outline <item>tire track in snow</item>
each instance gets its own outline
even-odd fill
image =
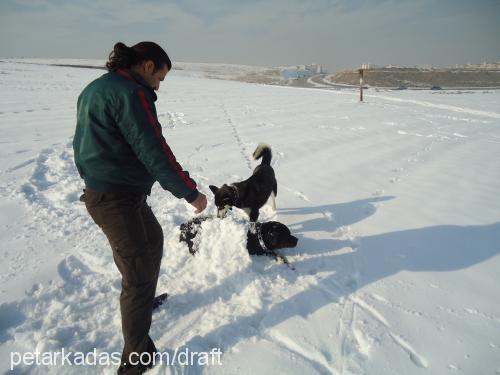
[[[419,367],[426,368],[428,367],[428,364],[425,358],[424,358],[415,351],[408,342],[407,342],[399,336],[389,331],[389,335],[400,348],[402,348],[409,356],[411,360],[415,365]]]
[[[343,373],[348,369],[358,365],[358,361],[356,356],[360,355],[362,359],[370,356],[371,345],[370,341],[364,337],[363,332],[356,328],[357,316],[357,311],[362,311],[369,317],[374,320],[401,350],[406,353],[413,364],[418,367],[424,368],[428,368],[428,362],[425,357],[417,352],[412,346],[398,334],[393,331],[390,323],[382,313],[363,299],[361,293],[357,292],[359,284],[359,272],[356,263],[351,256],[349,262],[344,262],[343,267],[344,272],[340,276],[344,276],[344,279],[332,278],[330,286],[337,292],[333,292],[330,287],[319,285],[314,286],[329,295],[334,299],[338,299],[342,296],[339,301],[341,313],[337,327],[337,341],[339,344],[337,349],[338,363],[335,367],[339,373]],[[353,244],[353,251],[357,250],[356,246],[357,242],[356,237],[348,230],[342,234],[341,238],[350,240]]]
[[[383,315],[375,308],[360,298],[356,296],[352,296],[350,297],[353,302],[385,327],[386,332],[392,339],[401,349],[407,353],[411,361],[418,367],[427,368],[428,364],[427,360],[414,349],[411,344],[406,341],[401,337],[393,332],[389,323]]]
[[[335,371],[326,358],[322,355],[320,351],[312,351],[309,347],[302,346],[276,330],[272,330],[264,336],[267,336],[275,343],[279,346],[295,354],[311,364],[311,366],[317,370],[321,373],[335,374]]]
[[[373,307],[360,298],[356,296],[351,296],[350,298],[353,303],[354,303],[374,318],[385,327],[389,328],[390,326],[384,316],[380,313]]]
[[[354,306],[350,302],[348,298],[342,298],[341,302],[342,306],[342,310],[337,329],[337,334],[339,338],[339,369],[341,374],[343,374],[346,366],[346,361],[348,356],[351,352],[349,343],[350,341],[350,332],[352,331],[352,327],[354,315]],[[347,314],[347,318],[345,317]]]
[[[340,307],[340,315],[336,330],[338,346],[336,348],[336,355],[338,359],[335,368],[340,374],[359,366],[356,356],[364,358],[368,357],[371,347],[367,341],[361,337],[361,332],[354,326],[357,320],[356,310],[358,307],[356,303],[357,295],[356,291],[359,285],[359,270],[352,256],[349,261],[344,263],[342,268],[345,272],[335,276],[339,276],[340,280],[336,278],[329,278],[330,284],[327,286],[320,284],[314,286],[326,294],[333,300],[338,300]],[[352,244],[351,252],[357,250],[356,244],[357,240],[356,236],[352,235],[349,228],[344,228],[339,234],[339,238],[348,241]],[[326,221],[333,221],[330,212],[324,213]]]
[[[339,301],[341,308],[341,312],[337,327],[337,333],[339,345],[338,350],[338,364],[336,367],[341,374],[345,372],[346,368],[356,365],[356,361],[351,359],[356,353],[356,339],[353,331],[353,327],[355,318],[355,306],[352,302],[350,296],[357,289],[358,283],[357,277],[358,271],[353,257],[348,257],[349,261],[344,263],[344,267],[346,276],[344,280],[339,280],[333,279],[332,282],[342,296]],[[355,237],[350,232],[348,228],[346,231],[341,233],[340,238],[354,242]],[[326,220],[332,222],[332,216],[324,213]],[[351,248],[351,251],[356,249]]]

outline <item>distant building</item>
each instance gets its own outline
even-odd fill
[[[322,66],[318,64],[310,64],[305,66],[305,69],[315,74],[319,74],[323,73],[322,68]]]
[[[286,80],[293,79],[303,78],[311,76],[310,72],[305,70],[306,69],[300,69],[300,67],[295,67],[297,68],[286,68],[281,71],[282,78]]]
[[[299,65],[292,67],[288,67],[281,70],[281,75],[284,80],[303,78],[307,78],[312,76],[316,74],[322,74],[322,69],[321,65],[317,64],[310,64],[308,65]]]
[[[491,69],[495,70],[500,69],[500,60],[499,62],[493,63],[484,62],[481,64],[474,64],[470,63],[466,64],[455,64],[455,68],[458,69],[464,69],[485,70]]]

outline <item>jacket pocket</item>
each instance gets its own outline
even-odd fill
[[[113,251],[124,257],[140,255],[143,253],[148,251],[148,245],[147,236],[140,213],[134,211],[126,213],[121,212],[116,214],[107,215],[101,223],[101,227],[108,239]]]

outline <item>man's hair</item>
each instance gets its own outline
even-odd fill
[[[153,61],[155,67],[155,71],[162,69],[165,64],[170,72],[172,64],[170,59],[165,51],[156,43],[148,41],[144,41],[134,45],[131,47],[127,47],[124,43],[120,42],[115,44],[113,50],[109,55],[109,59],[105,66],[110,71],[114,71],[118,69],[129,69],[133,66],[144,61]]]

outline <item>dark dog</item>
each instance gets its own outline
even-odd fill
[[[255,231],[249,230],[247,233],[247,249],[250,255],[262,255],[277,256],[275,250],[283,248],[292,248],[297,245],[298,239],[292,235],[287,226],[281,223],[274,221],[255,224]],[[186,223],[181,224],[181,228],[180,241],[186,242],[190,253],[194,255],[198,251],[199,238],[196,236],[200,234],[201,223],[211,217],[200,217],[192,220]]]
[[[262,158],[261,164],[255,168],[252,175],[247,180],[233,183],[229,185],[225,184],[219,188],[213,185],[209,186],[215,197],[215,204],[218,209],[218,217],[224,217],[228,209],[233,206],[243,209],[249,216],[251,222],[256,222],[259,215],[259,210],[267,201],[272,193],[273,195],[273,208],[276,209],[275,202],[275,198],[277,194],[277,183],[273,169],[270,164],[272,157],[271,148],[267,145],[263,144],[259,144],[253,154],[254,159]]]

